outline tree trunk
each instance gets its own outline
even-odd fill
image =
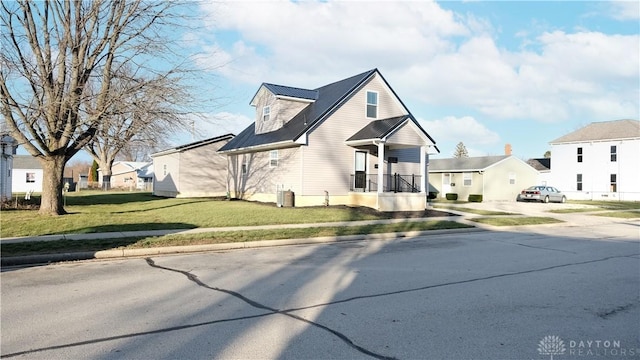
[[[102,154],[99,163],[99,167],[101,171],[102,175],[102,190],[105,191],[111,190],[111,186],[112,168],[114,160],[106,154]]]
[[[64,209],[63,186],[63,175],[66,162],[66,159],[64,155],[55,155],[42,160],[41,161],[43,168],[43,185],[40,209],[38,214],[47,215],[62,215],[67,213]]]
[[[111,189],[111,175],[103,175],[102,178],[102,189],[103,191],[107,191]]]

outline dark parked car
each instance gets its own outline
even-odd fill
[[[549,186],[531,186],[521,192],[518,196],[517,201],[538,201],[546,203],[551,202],[559,202],[563,203],[566,202],[566,196],[559,190],[553,187]]]

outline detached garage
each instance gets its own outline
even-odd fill
[[[202,197],[227,196],[227,156],[216,152],[233,138],[233,133],[220,136],[187,144],[152,154],[154,173],[154,179],[153,194],[157,196],[172,197]]]

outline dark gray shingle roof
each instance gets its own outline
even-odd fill
[[[383,137],[387,135],[399,125],[408,119],[410,115],[405,115],[397,117],[372,121],[359,131],[348,139],[347,141],[363,140],[372,139],[378,139]]]
[[[41,169],[43,168],[39,160],[35,157],[31,155],[14,155],[13,160],[13,169]]]
[[[551,144],[556,144],[572,142],[592,141],[613,140],[619,139],[640,138],[640,121],[627,119],[623,120],[619,120],[603,122],[595,122],[554,140],[549,143]]]
[[[308,105],[299,113],[282,127],[274,131],[260,134],[255,134],[255,122],[222,147],[219,151],[227,151],[248,148],[282,142],[291,142],[295,140],[333,112],[339,104],[345,100],[360,86],[373,75],[377,72],[377,68],[369,71],[326,85],[315,90],[318,94],[316,101]]]
[[[549,171],[551,168],[551,159],[549,158],[535,158],[527,160],[529,161],[526,162],[535,169],[539,171]]]
[[[152,154],[152,157],[157,156],[164,155],[172,153],[184,151],[196,148],[225,140],[231,139],[235,136],[230,133],[223,135],[219,136],[194,142],[182,145],[172,148],[160,151],[156,153]]]
[[[312,100],[316,100],[318,97],[318,90],[311,90],[292,87],[285,86],[266,83],[262,84],[268,89],[275,95],[306,99]]]
[[[460,171],[476,171],[483,170],[509,157],[508,155],[503,155],[499,156],[488,156],[478,157],[458,158],[436,159],[430,159],[429,164],[429,172],[449,171],[453,172]]]

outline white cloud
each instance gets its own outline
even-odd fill
[[[448,116],[443,118],[434,120],[427,120],[419,119],[419,122],[426,132],[431,135],[442,152],[440,156],[447,157],[452,156],[454,148],[459,142],[463,142],[468,151],[470,156],[484,156],[488,153],[477,150],[479,148],[499,144],[501,140],[499,135],[495,132],[487,128],[471,116],[456,117],[452,116]]]
[[[303,87],[317,87],[372,68],[379,68],[400,96],[430,106],[456,106],[486,118],[512,120],[529,119],[544,122],[558,122],[580,118],[592,121],[600,121],[622,117],[637,117],[640,112],[638,80],[640,76],[640,35],[613,35],[587,30],[572,32],[555,31],[535,34],[539,29],[529,29],[519,50],[508,50],[497,43],[495,25],[486,19],[470,14],[458,14],[442,9],[438,3],[406,1],[395,2],[273,1],[206,2],[201,9],[212,20],[211,29],[217,33],[215,51],[210,58],[229,64],[217,70],[230,80],[257,85],[264,81]],[[611,2],[611,7],[627,18],[637,15],[638,2]],[[224,34],[231,40],[224,44]]]
[[[614,19],[622,21],[631,20],[640,20],[640,2],[632,0],[630,1],[622,1],[618,0],[616,1],[610,1],[610,14]]]

